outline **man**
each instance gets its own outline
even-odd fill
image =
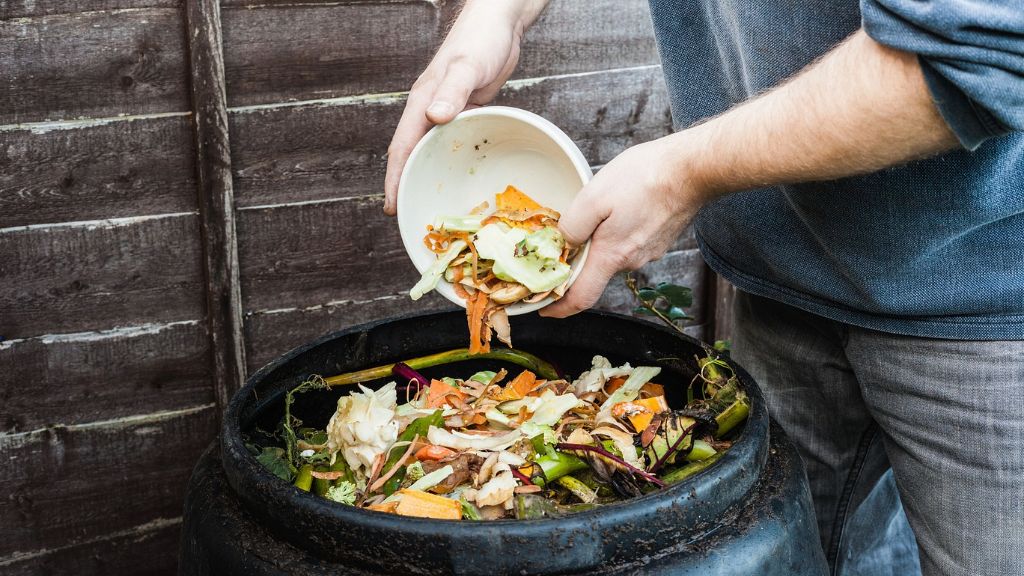
[[[770,411],[798,444],[808,469],[823,544],[835,574],[908,574],[920,570],[929,575],[1024,574],[1024,135],[1024,90],[1024,7],[1019,0],[826,0],[795,2],[752,0],[650,0],[675,121],[681,132],[628,149],[602,169],[579,195],[560,223],[569,242],[593,241],[587,266],[567,296],[541,313],[562,318],[593,305],[612,276],[660,257],[692,220],[705,260],[739,288],[733,354],[766,389]],[[522,34],[544,8],[541,0],[469,0],[436,56],[414,86],[389,151],[385,211],[393,214],[398,177],[409,151],[431,124],[447,122],[464,107],[489,102],[516,66]],[[892,486],[893,477],[916,540],[914,544]]]

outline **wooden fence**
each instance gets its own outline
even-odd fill
[[[297,344],[352,324],[415,310],[446,308],[437,296],[413,304],[405,293],[417,277],[402,248],[395,222],[381,213],[384,154],[407,89],[440,41],[458,3],[437,0],[224,0],[0,0],[0,463],[0,574],[168,574],[174,569],[184,484],[197,457],[216,435],[221,406],[251,371]],[[541,113],[565,130],[597,167],[626,147],[669,133],[671,122],[645,1],[639,0],[554,0],[526,40],[520,68],[498,101]],[[691,237],[682,237],[670,255],[640,272],[642,278],[687,283],[698,293],[692,334],[710,337],[720,311],[716,283],[701,261]],[[618,284],[603,297],[601,307],[629,311],[629,294]]]

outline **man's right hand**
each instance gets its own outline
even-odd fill
[[[415,145],[432,126],[449,122],[461,111],[490,102],[515,69],[519,57],[520,41],[526,29],[542,11],[548,0],[467,0],[465,6],[433,59],[411,88],[404,111],[388,149],[384,210],[386,214],[395,215],[398,183],[407,158]]]

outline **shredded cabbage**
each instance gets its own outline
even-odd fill
[[[468,245],[464,240],[457,240],[452,242],[447,251],[440,255],[423,273],[420,280],[413,287],[410,291],[410,296],[413,300],[417,300],[427,293],[434,289],[449,265]]]

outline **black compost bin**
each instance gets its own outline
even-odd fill
[[[454,312],[408,317],[365,325],[335,333],[287,354],[257,372],[233,398],[226,411],[220,440],[209,448],[194,469],[186,497],[180,570],[181,574],[346,574],[369,575],[416,574],[598,574],[817,575],[826,573],[808,488],[801,464],[786,436],[769,421],[760,391],[747,373],[733,365],[753,402],[749,419],[729,452],[707,470],[680,483],[645,496],[561,518],[523,521],[461,522],[399,517],[335,504],[290,486],[263,469],[244,446],[243,436],[256,425],[272,428],[283,413],[283,394],[312,374],[330,375],[464,346],[467,339],[464,313]],[[563,371],[577,376],[597,353],[608,357],[613,363],[654,364],[664,368],[658,380],[665,385],[672,404],[696,371],[695,357],[705,353],[699,342],[662,327],[623,316],[591,312],[561,321],[532,315],[513,318],[512,327],[515,346],[555,361]],[[292,409],[310,425],[325,425],[343,389],[303,394]],[[428,375],[471,373],[485,366],[475,361],[423,371]]]

